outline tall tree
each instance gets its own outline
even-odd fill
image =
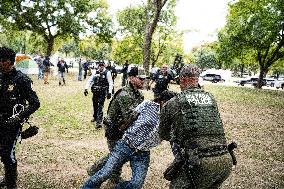
[[[96,34],[107,41],[113,35],[110,29],[111,25],[111,18],[107,14],[107,3],[103,0],[59,0],[55,1],[49,0],[2,0],[0,6],[0,18],[4,28],[9,26],[16,30],[29,30],[42,36],[47,44],[46,49],[46,55],[50,56],[53,49],[54,43],[56,38],[62,36],[68,36],[73,35],[78,36],[80,32],[84,33],[88,30],[92,33],[98,33]]]
[[[86,38],[79,43],[80,50],[80,54],[86,57],[87,58],[95,60],[105,60],[110,58],[111,46],[109,43],[102,43],[98,36],[91,36]]]
[[[243,51],[248,50],[254,53],[254,57],[258,62],[260,71],[258,84],[257,87],[261,89],[261,84],[263,79],[267,73],[271,65],[284,56],[284,5],[283,0],[259,0],[255,1],[251,0],[239,0],[229,6],[229,14],[227,18],[227,23],[225,27],[226,32],[228,35],[228,41],[231,45],[236,51],[236,55],[241,55]]]
[[[120,27],[120,31],[122,35],[126,38],[119,41],[125,45],[117,44],[114,50],[117,58],[121,55],[126,58],[127,57],[133,57],[136,59],[134,60],[129,59],[133,62],[143,62],[145,50],[145,36],[147,32],[145,28],[149,27],[149,22],[153,20],[155,10],[152,2],[147,0],[148,4],[145,4],[133,7],[131,6],[126,8],[118,13],[117,16]],[[176,32],[174,27],[176,24],[176,17],[174,13],[174,8],[176,5],[176,0],[169,0],[166,4],[160,14],[158,22],[156,26],[155,32],[151,34],[151,42],[149,54],[149,64],[153,66],[162,62],[169,63],[170,56],[174,57],[177,52],[182,53],[182,43],[179,42],[182,41],[182,32]],[[115,52],[122,49],[116,47],[124,47],[124,52],[130,53],[130,55],[124,55],[126,54]],[[129,45],[126,45],[130,39],[133,40],[133,44]],[[149,14],[151,18],[147,21]],[[137,58],[135,58],[134,53],[138,53],[136,55]],[[142,54],[142,60],[140,59]],[[139,58],[139,61],[135,60]]]
[[[43,41],[44,41],[42,37],[29,31],[18,31],[8,30],[4,30],[0,32],[0,46],[6,46],[11,48],[15,51],[20,53],[29,54],[43,54],[44,50]]]
[[[143,66],[147,72],[149,70],[149,66],[151,51],[151,47],[152,37],[155,30],[157,26],[158,21],[159,21],[162,9],[166,3],[168,1],[166,0],[147,0],[147,5],[145,9],[146,22],[145,29],[144,43],[143,54],[144,55],[143,62]]]

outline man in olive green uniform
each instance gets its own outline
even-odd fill
[[[108,107],[107,116],[104,121],[105,127],[105,137],[106,135],[109,151],[111,152],[115,146],[115,143],[120,139],[121,139],[125,129],[125,126],[131,124],[131,119],[130,115],[135,115],[134,110],[138,104],[140,104],[144,99],[144,95],[138,90],[143,88],[144,80],[138,76],[138,67],[133,67],[128,74],[128,80],[129,84],[116,92]],[[104,166],[109,156],[107,156],[97,161],[89,168],[88,173],[91,177],[93,175]],[[110,180],[115,183],[119,181],[120,177],[121,170],[117,170],[117,171]],[[135,117],[134,117],[132,121],[135,121]]]
[[[179,189],[192,189],[218,188],[229,175],[232,167],[232,158],[229,153],[227,148],[227,144],[222,123],[216,102],[213,96],[209,93],[198,88],[198,79],[200,71],[196,65],[190,64],[184,66],[180,73],[180,82],[181,92],[175,97],[168,101],[161,111],[160,129],[159,132],[161,139],[169,141],[173,144],[177,144],[180,149],[178,149],[178,154],[182,160],[182,163],[176,171],[175,175],[171,177],[170,188]],[[174,155],[176,149],[173,148]]]

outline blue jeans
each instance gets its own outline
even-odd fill
[[[132,171],[132,177],[130,181],[121,182],[116,185],[115,189],[138,189],[142,188],[148,170],[150,159],[150,151],[143,151],[135,152],[135,149],[129,147],[129,146],[124,140],[119,140],[116,144],[115,148],[111,153],[104,167],[100,170],[94,175],[87,180],[81,188],[82,189],[95,189],[99,188],[101,184],[111,176],[114,170],[118,169],[123,166],[123,163],[129,160]]]

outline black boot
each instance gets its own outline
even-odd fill
[[[59,86],[61,86],[61,82],[59,80]]]
[[[4,166],[5,170],[5,180],[7,189],[17,189],[17,183],[16,185],[17,177],[17,164],[13,164],[11,165],[6,165]]]
[[[65,80],[63,77],[63,85],[66,85]]]

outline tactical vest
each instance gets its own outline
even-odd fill
[[[7,77],[1,79],[0,96],[0,114],[6,119],[13,115],[13,109],[14,105],[19,104],[26,105],[26,103],[23,94],[21,94],[20,89],[21,87],[25,87],[26,86],[21,86],[20,81],[24,79],[29,79],[24,76],[22,72],[16,70],[11,72],[9,76],[5,76]]]
[[[169,81],[168,74],[166,75],[161,74],[163,73],[158,73],[156,80],[155,79],[156,84],[155,88],[158,90],[166,90],[168,86]]]
[[[107,74],[108,70],[106,70],[102,72],[96,71],[96,73],[93,80],[92,91],[98,91],[102,90],[107,89],[109,85],[107,77]]]
[[[186,148],[192,146],[196,146],[202,149],[214,146],[222,146],[226,145],[226,141],[224,133],[223,125],[219,114],[217,105],[212,95],[209,93],[199,89],[189,89],[177,95],[178,100],[181,105],[181,111],[182,123],[180,129],[176,131],[175,135],[179,140],[182,146]]]

